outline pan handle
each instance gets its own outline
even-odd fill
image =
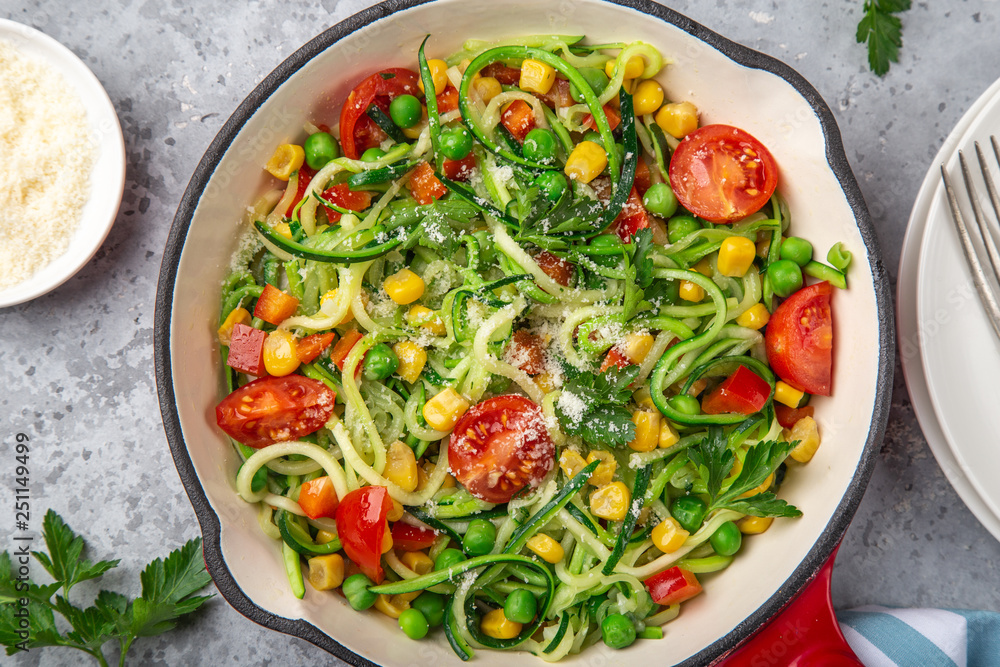
[[[825,667],[864,667],[846,641],[841,631],[832,606],[831,591],[832,569],[839,545],[816,576],[789,605],[749,640],[717,663],[717,667],[808,667],[821,665]]]

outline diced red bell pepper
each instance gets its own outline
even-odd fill
[[[265,287],[254,308],[254,316],[276,326],[296,312],[300,300],[268,284]]]
[[[267,336],[265,332],[242,323],[236,323],[232,330],[227,362],[230,367],[248,375],[261,376],[267,375],[263,360],[263,347]]]
[[[412,172],[409,179],[409,187],[413,196],[420,205],[427,205],[444,196],[448,191],[435,174],[433,168],[424,160]]]
[[[298,176],[296,194],[293,200],[284,213],[285,217],[291,217],[294,209],[304,196],[307,188],[316,172],[305,164],[303,164],[298,171]]]
[[[352,191],[346,183],[334,185],[323,192],[321,197],[335,206],[353,211],[361,211],[366,209],[371,205],[372,193],[365,191]],[[332,222],[338,222],[343,215],[339,212],[328,208],[326,211],[328,219]]]
[[[692,598],[702,591],[702,587],[694,574],[677,566],[648,578],[644,582],[654,602],[661,605],[670,605],[680,603]]]
[[[443,171],[446,178],[456,181],[467,181],[470,177],[474,168],[476,167],[476,160],[474,155],[472,153],[460,160],[453,160],[445,159],[443,163]]]
[[[495,62],[483,68],[480,73],[482,77],[494,77],[499,83],[507,85],[515,85],[519,84],[520,78],[520,68],[515,68],[509,67],[499,62]]]
[[[544,250],[535,255],[534,259],[544,273],[553,280],[562,286],[569,286],[573,276],[574,270],[574,265],[568,261]]]
[[[411,525],[401,521],[394,523],[391,532],[393,543],[393,548],[402,551],[418,551],[430,547],[433,543],[437,536],[436,532],[430,529]]]
[[[738,413],[748,415],[755,413],[762,409],[766,404],[771,392],[771,387],[767,382],[755,373],[744,366],[739,366],[735,372],[727,378],[707,396],[702,400],[702,411],[706,414]]]
[[[300,506],[307,516],[312,519],[325,518],[334,519],[339,500],[330,476],[324,476],[303,483],[301,487],[298,501]]]
[[[459,101],[458,94],[458,90],[450,84],[442,93],[436,96],[438,113],[442,114],[457,110]]]
[[[804,406],[800,408],[792,408],[776,402],[774,404],[776,417],[781,426],[788,429],[793,428],[796,422],[805,417],[813,417],[815,412],[813,405]]]
[[[343,372],[346,358],[355,345],[364,337],[357,329],[352,329],[345,333],[332,349],[330,355],[331,361],[336,365],[339,370]],[[358,371],[360,371],[362,364],[358,364]]]
[[[603,373],[613,366],[619,369],[623,369],[629,365],[631,365],[631,362],[625,355],[618,351],[616,347],[612,347],[608,352],[599,370],[599,373]]]
[[[634,180],[634,186],[637,192],[640,197],[644,196],[651,186],[651,177],[650,170],[644,159],[640,157],[637,162]]]
[[[651,226],[649,215],[644,206],[642,198],[634,185],[613,226],[615,232],[624,243],[631,243],[633,237],[640,230]]]
[[[609,124],[610,129],[613,131],[621,124],[621,116],[619,111],[609,104],[605,104],[603,108]],[[582,125],[585,129],[596,129],[596,124],[593,119],[592,115],[588,113],[583,116]]]
[[[341,501],[336,512],[337,531],[347,557],[358,566],[364,574],[377,584],[382,581],[384,574],[381,564],[382,547],[387,527],[386,517],[392,506],[392,502],[385,487],[372,485],[363,487],[347,494]]]
[[[533,109],[529,104],[519,99],[512,102],[501,114],[501,122],[506,129],[513,135],[518,142],[523,142],[527,133],[534,129],[536,123]]]
[[[326,333],[318,333],[307,336],[298,341],[296,352],[300,363],[304,364],[308,364],[315,360],[320,354],[332,344],[336,337],[336,334],[332,332]]]

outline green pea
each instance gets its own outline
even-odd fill
[[[686,530],[690,533],[696,532],[701,526],[707,512],[707,504],[697,496],[689,495],[676,498],[670,505],[670,512],[674,519]]]
[[[438,555],[435,561],[435,571],[443,570],[462,562],[467,559],[465,554],[460,550],[452,548],[447,548]]]
[[[592,239],[589,245],[595,252],[591,253],[591,260],[602,266],[613,267],[617,265],[622,257],[623,245],[619,237],[613,234],[602,234]]]
[[[424,616],[430,627],[436,627],[442,625],[444,619],[445,609],[445,598],[441,595],[425,591],[410,603],[412,608],[419,610]]]
[[[304,144],[305,160],[309,167],[315,170],[319,170],[329,162],[339,156],[339,150],[338,145],[333,136],[326,132],[316,132],[308,137]]]
[[[422,113],[422,109],[420,101],[414,95],[404,94],[393,99],[389,106],[389,114],[393,122],[399,127],[404,129],[412,127],[421,121]]]
[[[362,162],[373,162],[385,156],[386,152],[381,149],[376,147],[372,147],[364,151],[360,158]]]
[[[597,144],[603,147],[604,143],[603,139],[599,132],[594,130],[590,130],[583,135],[582,141],[589,141]]]
[[[782,241],[780,249],[780,258],[784,260],[789,260],[801,267],[806,265],[813,257],[813,245],[808,241],[799,237],[788,237]]]
[[[674,215],[678,207],[678,201],[673,191],[669,185],[665,183],[656,183],[651,185],[643,197],[643,203],[645,207],[649,212],[662,218],[669,218]]]
[[[599,95],[608,84],[610,80],[602,69],[590,68],[578,68],[579,74],[586,80],[595,94]],[[571,83],[570,88],[570,95],[577,103],[584,103],[585,100],[582,94],[575,85]]]
[[[670,406],[679,412],[686,415],[696,415],[701,414],[701,407],[699,401],[695,397],[685,394],[679,394],[668,399],[667,402]]]
[[[398,624],[402,631],[411,639],[418,640],[426,636],[429,628],[428,621],[420,611],[412,607],[403,611],[398,618]]]
[[[781,259],[770,264],[767,270],[767,274],[770,280],[774,293],[783,298],[789,296],[801,288],[803,284],[803,278],[801,268],[795,262],[785,259]]]
[[[717,554],[721,556],[731,556],[736,554],[741,547],[742,541],[742,534],[734,522],[728,521],[720,526],[710,537],[710,544]]]
[[[399,363],[398,357],[392,349],[385,343],[381,343],[372,347],[365,356],[364,365],[364,376],[370,380],[383,380],[391,376],[398,369]]]
[[[441,134],[439,141],[440,150],[445,157],[451,160],[461,160],[468,156],[473,147],[473,136],[465,126],[456,126],[447,130]]]
[[[537,612],[537,601],[534,595],[527,590],[523,589],[518,589],[513,591],[507,596],[504,606],[504,614],[507,619],[514,622],[525,624],[531,622],[534,618]]]
[[[602,622],[601,627],[602,635],[604,643],[610,648],[615,649],[623,649],[633,644],[636,639],[636,631],[634,625],[630,619],[621,614],[611,614]]]
[[[485,519],[476,519],[471,521],[463,538],[462,546],[470,556],[478,556],[488,554],[493,548],[496,536],[496,529],[493,523]]]
[[[568,183],[565,177],[561,172],[555,171],[546,171],[535,178],[534,183],[539,189],[542,194],[549,200],[554,202],[559,200],[568,187]]]
[[[367,609],[374,605],[377,596],[368,589],[375,584],[365,575],[359,573],[350,576],[343,582],[342,589],[345,596],[352,608],[359,611]]]
[[[555,134],[550,130],[539,128],[535,128],[528,132],[523,143],[522,151],[525,158],[531,160],[544,163],[553,161],[556,155],[557,141]]]
[[[668,229],[668,239],[670,243],[676,243],[685,237],[697,231],[702,228],[700,224],[694,217],[687,215],[679,215],[670,218],[667,225]]]

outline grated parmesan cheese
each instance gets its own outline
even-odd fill
[[[0,155],[4,156],[0,164],[0,289],[23,282],[65,252],[81,218],[83,207],[88,199],[90,174],[95,158],[94,147],[88,136],[86,113],[82,103],[62,76],[46,64],[26,57],[9,42],[0,41]]]

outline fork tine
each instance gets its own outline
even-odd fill
[[[970,169],[963,153],[959,151],[960,162],[968,196],[971,201],[974,217],[981,234],[982,240],[986,249],[988,257],[992,266],[994,278],[1000,281],[1000,256],[987,225],[975,186],[973,182]],[[976,150],[982,160],[982,154],[977,142]]]
[[[951,180],[943,164],[941,171],[950,208],[968,263],[976,289],[986,310],[996,335],[1000,338],[1000,304],[987,281],[986,275],[970,238],[968,227],[961,212]]]
[[[983,216],[977,219],[990,260],[994,270],[994,277],[1000,282],[1000,253],[997,248],[992,230],[992,225]],[[979,143],[975,141],[975,148],[983,177],[993,208],[998,220],[1000,220],[1000,199],[981,147]]]

